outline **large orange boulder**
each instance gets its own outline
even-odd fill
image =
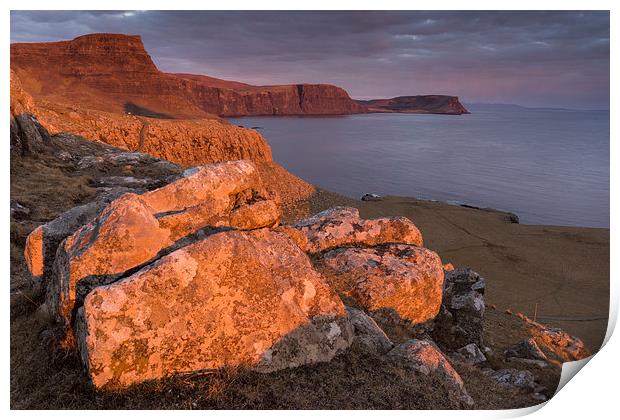
[[[96,218],[65,239],[58,248],[55,262],[53,281],[49,282],[46,302],[48,309],[58,320],[70,323],[74,313],[74,307],[79,285],[83,281],[92,287],[122,276],[129,270],[147,263],[170,247],[178,246],[178,241],[202,229],[227,226],[251,229],[277,225],[280,218],[279,207],[273,202],[262,208],[261,217],[243,218],[244,209],[257,207],[262,201],[271,201],[263,196],[261,181],[254,165],[248,161],[232,161],[195,168],[185,177],[161,188],[140,195],[126,194],[110,203]]]
[[[361,219],[357,209],[346,207],[336,207],[317,214],[310,218],[293,225],[281,226],[282,230],[294,239],[300,248],[309,253],[318,253],[333,248],[355,245],[370,246],[387,243],[401,243],[422,246],[423,242],[421,234],[417,228],[409,219],[402,217],[393,217],[370,220]]]
[[[341,294],[354,299],[358,304],[371,311],[383,309],[391,309],[396,311],[400,317],[415,323],[422,323],[434,318],[438,313],[441,305],[444,274],[441,260],[435,252],[419,247],[401,244],[388,244],[371,248],[340,248],[328,252],[319,258],[319,266],[331,285]]]
[[[76,335],[81,356],[95,387],[120,387],[177,373],[242,365],[262,371],[268,371],[328,360],[350,344],[353,333],[342,302],[313,268],[308,258],[286,235],[265,229],[250,232],[234,231],[221,232],[171,253],[131,276],[109,285],[96,288],[88,294],[77,316]]]

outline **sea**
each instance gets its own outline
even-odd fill
[[[521,223],[608,228],[610,211],[610,124],[609,111],[581,111],[483,106],[470,108],[471,114],[461,116],[414,114],[367,114],[321,117],[248,117],[228,119],[232,124],[256,128],[270,143],[276,161],[295,174],[321,188],[355,198],[367,193],[403,196],[510,211],[518,215]]]

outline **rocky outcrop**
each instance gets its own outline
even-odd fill
[[[336,207],[317,214],[312,217],[292,225],[282,226],[282,230],[294,239],[300,248],[309,253],[317,253],[334,248],[353,245],[370,246],[387,243],[402,243],[422,246],[423,241],[421,234],[415,225],[409,220],[403,217],[395,217],[370,220],[361,220],[358,209],[347,207]]]
[[[440,309],[444,275],[440,258],[436,253],[427,249],[409,245],[392,244],[379,246],[372,248],[342,248],[329,251],[321,257],[319,266],[331,285],[341,294],[353,299],[364,308],[373,311],[384,309],[391,309],[396,311],[400,317],[416,324],[425,322],[434,318]]]
[[[52,134],[67,132],[92,140],[103,142],[122,149],[141,152],[156,157],[188,166],[231,160],[249,159],[258,162],[267,162],[272,160],[271,150],[267,142],[257,131],[238,127],[217,119],[183,120],[168,120],[140,117],[124,114],[117,114],[60,105],[44,101],[39,109],[39,118]]]
[[[120,34],[89,34],[68,41],[44,43],[11,44],[11,65],[27,83],[26,89],[38,99],[47,99],[53,102],[65,102],[88,108],[117,113],[128,112],[163,118],[204,118],[211,114],[226,116],[255,115],[341,114],[364,112],[364,107],[353,101],[343,89],[332,85],[316,84],[283,85],[275,86],[251,86],[238,83],[225,83],[209,77],[169,74],[159,71],[146,51],[140,37]]]
[[[528,320],[526,320],[529,327],[530,333],[533,339],[540,349],[547,352],[553,356],[553,358],[562,362],[569,362],[583,359],[588,357],[592,354],[586,347],[582,340],[569,334],[557,327],[552,327]]]
[[[460,102],[458,97],[442,95],[418,95],[416,96],[402,96],[389,99],[378,99],[362,101],[362,100],[356,102],[367,107],[367,112],[374,112],[383,113],[387,112],[410,113],[437,114],[445,114],[454,115],[469,114],[469,112]]]
[[[82,357],[95,386],[122,386],[175,373],[220,368],[229,365],[258,365],[258,370],[267,371],[330,359],[339,351],[349,346],[352,335],[348,324],[342,319],[345,315],[344,306],[312,268],[309,260],[286,235],[263,230],[246,233],[233,231],[214,234],[201,241],[174,252],[120,282],[96,289],[88,295],[78,317],[77,338]],[[290,351],[312,346],[312,351]]]
[[[479,348],[483,348],[483,324],[485,308],[484,299],[485,280],[477,273],[465,267],[446,272],[441,309],[434,322],[433,339],[443,348],[455,350],[473,343]]]
[[[49,141],[49,134],[46,129],[39,122],[36,117],[37,111],[32,97],[23,90],[21,82],[15,73],[11,69],[10,76],[10,144],[11,152],[20,155],[34,154],[40,151]]]
[[[474,402],[466,390],[462,379],[438,348],[431,341],[412,339],[396,347],[385,356],[389,359],[406,363],[410,368],[419,372],[425,375],[431,375],[437,377],[451,392],[451,394],[465,406],[472,406]]]
[[[235,227],[235,223],[240,223],[244,229],[276,225],[280,217],[279,209],[273,205],[263,210],[261,217],[248,220],[241,218],[239,212],[248,207],[253,207],[264,200],[260,178],[254,166],[248,161],[235,161],[206,166],[195,170],[190,175],[159,189],[139,195],[127,194],[113,201],[91,222],[87,224],[63,241],[57,252],[54,270],[56,279],[48,287],[47,305],[52,314],[59,320],[70,324],[73,317],[78,290],[82,281],[87,288],[110,281],[110,276],[117,279],[131,269],[147,262],[178,241],[206,227],[214,228],[224,226]],[[259,225],[251,226],[256,220]]]

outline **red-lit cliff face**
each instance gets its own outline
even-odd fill
[[[25,89],[37,99],[44,99],[58,103],[66,103],[109,112],[129,112],[157,117],[198,118],[213,114],[224,116],[263,115],[335,114],[346,114],[364,112],[365,108],[350,98],[346,91],[335,86],[302,84],[298,85],[252,86],[237,82],[230,82],[203,76],[170,74],[159,71],[146,51],[140,37],[116,34],[90,34],[69,41],[42,43],[11,44],[11,67],[21,79]]]

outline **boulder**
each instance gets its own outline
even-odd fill
[[[120,387],[177,373],[242,365],[262,371],[268,371],[328,360],[350,345],[353,333],[343,303],[313,268],[308,258],[286,235],[265,229],[248,232],[231,230],[214,234],[165,256],[132,275],[109,285],[96,288],[89,293],[78,313],[75,330],[81,357],[94,385],[98,387]]]
[[[440,309],[444,274],[440,258],[435,252],[417,246],[398,244],[387,244],[372,248],[342,248],[329,251],[322,256],[317,265],[337,292],[350,297],[367,310],[374,311],[386,308],[394,309],[400,317],[416,324],[425,322],[435,317]]]
[[[46,301],[47,309],[60,321],[70,325],[72,319],[78,284],[88,278],[98,276],[121,276],[128,270],[146,262],[155,257],[159,251],[169,246],[174,242],[169,229],[161,228],[152,208],[137,194],[126,194],[109,204],[96,218],[65,239],[59,246],[54,265],[53,279],[49,283]]]
[[[532,373],[528,371],[514,369],[510,368],[506,369],[495,370],[486,368],[482,370],[482,372],[493,379],[499,384],[503,386],[518,388],[530,391],[534,391],[538,386]]]
[[[348,318],[353,328],[355,336],[354,342],[373,353],[380,355],[386,354],[395,346],[385,333],[372,318],[360,310],[352,307],[347,307]]]
[[[251,161],[231,161],[206,165],[192,172],[187,176],[159,189],[145,193],[142,197],[147,204],[152,207],[161,227],[169,230],[174,241],[207,226],[231,226],[231,212],[246,205],[270,199],[264,191],[260,175]],[[279,222],[280,213],[276,205],[266,205],[260,209],[263,213],[258,219],[260,225],[252,227],[252,222],[240,220],[251,212],[236,212],[232,215],[235,223],[241,223],[245,229],[274,225]]]
[[[431,341],[413,339],[397,346],[386,355],[387,358],[396,361],[403,362],[411,368],[425,375],[433,375],[446,385],[453,395],[466,406],[472,406],[474,402],[467,392],[462,379],[438,348]]]
[[[75,207],[63,213],[55,219],[40,226],[30,233],[26,240],[24,255],[27,266],[32,278],[32,286],[45,288],[52,274],[54,261],[59,244],[66,238],[82,226],[93,220],[108,204],[120,194],[115,192],[104,195],[99,199],[83,205]]]
[[[505,354],[507,357],[527,359],[540,360],[547,360],[547,358],[533,338],[523,340],[517,343],[506,350]]]
[[[27,207],[15,200],[10,200],[10,217],[15,220],[25,219],[31,214],[31,210]]]
[[[477,345],[473,343],[471,343],[457,350],[455,356],[460,359],[469,364],[473,365],[482,363],[487,361],[487,359],[483,353]]]
[[[432,337],[442,348],[456,350],[473,343],[479,348],[483,348],[483,324],[485,308],[484,298],[485,280],[478,273],[466,268],[459,268],[446,272],[441,309],[436,319]]]
[[[190,175],[163,187],[140,195],[126,194],[110,203],[96,218],[68,237],[59,247],[55,262],[54,279],[48,288],[47,305],[52,314],[60,321],[71,323],[78,284],[84,280],[91,284],[101,284],[123,276],[130,270],[135,270],[164,253],[178,241],[206,227],[219,227],[237,225],[250,229],[277,224],[280,214],[276,205],[266,205],[258,215],[245,220],[243,212],[234,212],[236,206],[241,209],[246,203],[238,197],[252,197],[252,206],[260,205],[262,199],[260,179],[251,161],[235,161],[208,165],[200,168]],[[95,279],[102,276],[107,277],[99,282]]]
[[[417,228],[409,219],[402,217],[393,217],[370,220],[360,219],[359,212],[356,208],[342,207],[336,207],[324,211],[296,224],[283,226],[281,230],[290,235],[305,252],[312,253],[317,253],[333,248],[356,245],[361,246],[372,246],[387,243],[401,243],[422,246],[423,242],[421,234]]]

